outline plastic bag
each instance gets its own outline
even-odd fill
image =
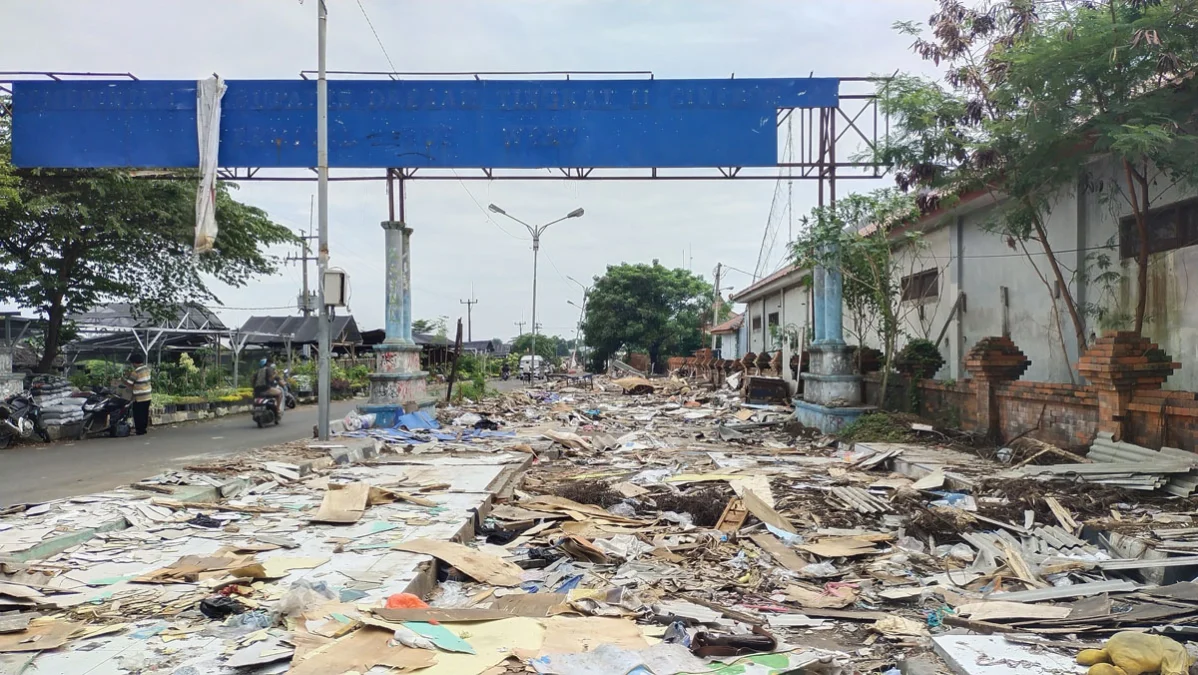
[[[427,608],[430,606],[414,594],[407,593],[397,593],[388,597],[385,605],[387,609],[420,609]]]
[[[1135,632],[1122,632],[1111,637],[1105,644],[1103,650],[1084,650],[1078,654],[1078,662],[1085,666],[1093,664],[1089,672],[1094,675],[1115,672],[1107,664],[1113,665],[1123,670],[1128,675],[1142,675],[1159,673],[1163,675],[1187,675],[1191,659],[1185,648],[1179,643],[1167,637]]]
[[[330,590],[325,582],[312,583],[306,580],[301,580],[293,583],[285,595],[283,595],[275,609],[280,615],[288,617],[298,617],[309,611],[337,598],[337,595]]]
[[[361,415],[354,411],[350,411],[343,420],[345,431],[350,432],[372,428],[376,421],[376,415],[372,413]]]
[[[440,608],[463,608],[472,607],[473,603],[470,598],[461,582],[451,581],[445,581],[440,584],[439,591],[429,604],[433,607]]]

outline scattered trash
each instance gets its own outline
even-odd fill
[[[212,596],[201,601],[199,607],[202,614],[211,619],[223,619],[228,616],[234,614],[239,614],[246,611],[247,607],[233,598],[228,596]]]

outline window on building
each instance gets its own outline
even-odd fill
[[[901,278],[902,301],[915,301],[939,298],[938,269],[930,269]]]
[[[769,314],[767,319],[767,323],[768,327],[773,328],[779,326],[779,313],[775,312]]]
[[[1189,200],[1149,211],[1147,219],[1148,243],[1148,250],[1150,254],[1158,253],[1198,244],[1198,200]],[[1134,258],[1139,255],[1139,232],[1134,215],[1120,220],[1120,254],[1123,259]]]
[[[761,316],[754,316],[752,319],[752,329],[755,331],[759,331],[761,328]]]

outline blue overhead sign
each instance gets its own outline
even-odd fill
[[[777,109],[837,107],[839,80],[832,78],[653,80],[575,80],[329,81],[329,164],[341,168],[522,168],[759,167],[777,164]],[[13,83],[13,163],[21,167],[113,167],[174,168],[198,166],[195,81],[54,81]],[[316,165],[316,85],[315,81],[229,80],[221,111],[219,166],[225,167],[304,168]]]

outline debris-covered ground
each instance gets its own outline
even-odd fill
[[[1195,465],[1184,457],[1138,457],[1130,469],[1025,442],[1006,449],[974,449],[971,437],[899,417],[858,426],[852,443],[814,435],[795,425],[789,408],[744,405],[735,393],[677,380],[596,380],[596,389],[563,387],[515,392],[483,403],[406,416],[400,429],[370,429],[361,418],[347,420],[348,433],[331,444],[297,443],[155,477],[113,492],[9,509],[0,523],[0,673],[323,673],[412,671],[461,675],[505,673],[1044,673],[1085,672],[1073,656],[1126,630],[1156,630],[1184,644],[1198,616],[1198,531],[1184,492]]]

